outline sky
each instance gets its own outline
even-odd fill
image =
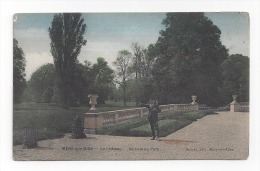
[[[165,28],[161,23],[165,17],[165,13],[84,13],[83,17],[87,26],[85,37],[87,44],[82,47],[78,60],[82,63],[87,60],[95,64],[97,57],[104,57],[110,66],[117,56],[118,51],[123,50],[127,50],[131,51],[131,45],[133,42],[137,42],[145,48],[152,43],[156,43],[159,36],[159,32]],[[53,59],[50,50],[50,39],[48,33],[48,29],[51,25],[53,17],[52,13],[37,13],[29,14],[14,14],[14,36],[18,41],[19,46],[23,49],[26,61],[26,66],[25,71],[27,80],[30,80],[31,74],[44,64],[49,63],[53,63]],[[234,54],[238,53],[249,57],[249,18],[248,13],[222,12],[220,13],[204,13],[208,18],[212,20],[215,25],[219,27],[222,33],[221,38],[222,44],[226,46],[229,50],[229,54]]]

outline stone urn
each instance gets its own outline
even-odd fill
[[[90,98],[90,102],[89,103],[91,106],[90,110],[96,110],[95,106],[97,103],[97,101],[98,95],[94,94],[90,94],[88,97]]]
[[[231,104],[237,104],[236,98],[237,100],[237,95],[232,95],[233,101],[232,100]]]
[[[192,98],[192,103],[190,104],[197,104],[196,100],[197,96],[195,95],[191,96]]]
[[[33,124],[29,122],[28,121],[26,125],[25,129],[26,128],[24,141],[23,144],[23,148],[33,148],[37,147],[36,132],[36,130],[34,124]]]

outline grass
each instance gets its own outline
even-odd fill
[[[37,140],[50,139],[63,137],[65,133],[69,133],[71,128],[72,123],[75,116],[78,115],[83,118],[83,114],[89,111],[89,107],[73,107],[67,110],[66,109],[62,109],[58,106],[54,104],[34,103],[24,103],[20,104],[14,105],[13,116],[13,144],[15,145],[23,143],[24,136],[26,123],[29,122],[34,123],[36,131],[36,136]],[[115,106],[111,100],[108,104],[98,105],[98,111],[102,112],[122,109],[134,107],[130,102],[127,107],[121,106],[122,102],[115,103]]]
[[[108,127],[102,127],[104,128],[97,129],[97,134],[109,135],[126,136],[130,136],[126,133],[128,133],[130,129],[141,126],[147,124],[148,121],[144,118],[135,118],[133,119],[125,121],[127,122],[120,123],[116,125]]]
[[[38,140],[56,138],[61,137],[65,134],[63,133],[68,133],[70,130],[73,119],[76,115],[83,117],[83,115],[84,111],[80,110],[64,110],[62,109],[58,110],[54,110],[48,109],[50,110],[30,110],[14,111],[13,120],[13,143],[16,144],[20,144],[22,143],[25,130],[25,126],[27,122],[32,122],[35,126],[37,138]]]

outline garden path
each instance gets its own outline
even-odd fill
[[[219,112],[218,114],[212,115],[208,115],[202,118],[182,129],[161,139],[161,141],[153,141],[146,137],[127,137],[119,136],[97,135],[90,135],[84,139],[69,139],[67,134],[64,138],[49,140],[44,140],[39,142],[39,147],[34,149],[22,149],[22,145],[14,146],[13,151],[14,160],[132,160],[175,159],[245,159],[248,157],[249,147],[249,113],[235,112],[237,113],[225,112]]]

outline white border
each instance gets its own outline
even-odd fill
[[[22,170],[30,171],[33,170],[41,171],[52,170],[85,170],[89,169],[98,170],[158,170],[193,170],[197,170],[201,171],[205,170],[218,171],[234,170],[239,171],[249,170],[251,171],[260,170],[260,151],[259,147],[260,143],[259,139],[260,135],[259,128],[260,115],[256,107],[258,100],[256,96],[259,94],[259,70],[260,66],[259,59],[259,41],[260,35],[259,18],[260,4],[258,0],[222,0],[198,1],[194,0],[186,1],[175,0],[177,1],[166,0],[160,1],[150,0],[131,0],[127,1],[119,0],[106,0],[64,1],[58,0],[54,1],[50,0],[39,1],[35,0],[28,1],[16,0],[2,0],[0,6],[0,26],[1,30],[0,37],[0,51],[1,55],[0,62],[0,107],[1,121],[0,164],[1,170],[5,171]],[[12,16],[16,13],[26,13],[31,12],[35,13],[56,12],[166,12],[169,11],[175,12],[194,11],[213,12],[236,11],[250,12],[250,29],[251,33],[250,46],[251,50],[250,55],[251,64],[250,77],[251,75],[250,85],[251,97],[250,102],[251,106],[250,110],[250,151],[249,158],[244,161],[199,161],[193,160],[185,161],[181,160],[161,161],[98,161],[71,162],[69,161],[63,162],[58,161],[52,162],[17,162],[12,160],[12,68]]]

